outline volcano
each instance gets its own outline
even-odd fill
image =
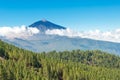
[[[39,29],[41,31],[37,34],[33,35],[26,39],[22,38],[17,38],[10,40],[12,39],[7,39],[3,37],[0,37],[0,39],[1,39],[7,42],[24,49],[30,50],[36,52],[44,52],[44,51],[46,52],[55,50],[57,51],[74,50],[78,49],[85,50],[100,50],[111,53],[115,54],[120,55],[120,43],[117,43],[105,41],[96,40],[87,38],[75,37],[72,38],[67,36],[53,35],[49,35],[45,33],[47,29],[48,30],[58,29],[67,30],[66,27],[61,26],[46,20],[42,20],[35,22],[27,27],[31,27]],[[42,35],[41,33],[42,31]]]
[[[34,27],[40,30],[40,32],[45,32],[46,30],[59,29],[67,29],[65,27],[58,25],[46,20],[42,20],[38,21],[28,26],[30,27]]]

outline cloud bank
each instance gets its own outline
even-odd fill
[[[87,38],[98,40],[108,41],[115,42],[119,42],[120,44],[120,29],[118,29],[111,31],[103,31],[105,32],[98,30],[93,30],[81,32],[76,32],[69,29],[63,30],[65,29],[58,30],[60,29],[56,29],[52,30],[48,30],[47,29],[46,34],[52,35],[67,36],[72,38],[76,37]]]
[[[5,37],[11,39],[18,38],[22,38],[23,39],[33,35],[39,33],[39,30],[36,28],[27,27],[23,25],[24,26],[10,27],[0,27],[0,36]]]
[[[79,37],[84,38],[88,38],[98,40],[108,41],[115,42],[119,42],[120,44],[120,29],[118,29],[111,31],[103,31],[105,32],[98,30],[93,30],[85,31],[77,32],[67,28],[68,29],[58,29],[48,30],[44,33],[48,35],[53,35],[66,36],[72,38]],[[23,26],[18,26],[16,27],[0,27],[0,36],[5,37],[9,39],[20,38],[25,39],[29,37],[35,35],[33,34],[37,34],[41,32],[36,28],[29,27]]]

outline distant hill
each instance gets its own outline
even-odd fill
[[[36,52],[43,52],[43,51],[47,52],[55,50],[58,51],[71,50],[69,51],[77,49],[86,50],[100,50],[108,52],[113,54],[120,55],[120,43],[116,43],[104,41],[95,40],[83,38],[69,38],[65,36],[57,36],[53,35],[37,34],[39,35],[35,35],[31,37],[28,39],[21,39],[17,38],[13,40],[10,40],[4,39],[4,41],[8,42],[22,48]]]

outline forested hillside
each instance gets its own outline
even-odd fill
[[[44,52],[40,53],[36,53],[22,49],[16,47],[12,45],[10,45],[0,40],[0,80],[120,80],[120,57],[115,55],[109,54],[98,50],[88,51],[75,50],[71,51],[58,52],[54,51],[46,53]]]

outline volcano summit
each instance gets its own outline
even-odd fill
[[[58,25],[46,20],[42,20],[38,21],[28,26],[30,27],[34,27],[38,29],[42,32],[45,32],[46,30],[59,29],[67,29],[65,27]]]

